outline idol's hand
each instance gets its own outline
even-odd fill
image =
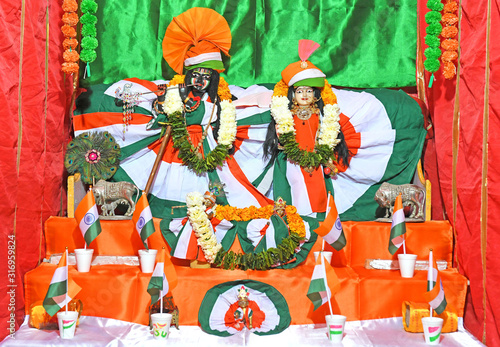
[[[188,97],[189,92],[187,87],[185,83],[180,83],[178,86],[179,90],[179,94],[181,98],[181,99],[185,104],[185,102]]]
[[[159,85],[158,86],[158,91],[157,93],[158,97],[158,101],[162,103],[165,100],[166,96],[167,85],[165,84],[161,84]]]

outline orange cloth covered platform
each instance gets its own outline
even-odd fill
[[[426,271],[417,271],[412,279],[401,278],[398,270],[369,270],[364,268],[365,259],[398,259],[387,251],[390,224],[371,222],[344,222],[343,226],[348,245],[340,252],[334,251],[332,263],[341,282],[341,288],[332,301],[334,313],[342,313],[350,320],[386,318],[402,315],[401,308],[403,301],[424,302],[423,294],[426,289]],[[250,279],[267,283],[282,293],[288,303],[293,324],[323,323],[329,307],[325,304],[314,313],[312,304],[306,296],[314,265],[314,258],[311,253],[304,263],[293,269],[287,270],[251,271],[189,268],[186,261],[173,259],[179,279],[178,285],[172,292],[176,304],[180,308],[180,325],[198,325],[198,309],[206,292],[214,286],[227,281]],[[144,324],[148,323],[148,309],[150,297],[146,290],[151,274],[142,274],[138,266],[116,265],[100,265],[92,267],[89,273],[79,273],[74,266],[69,266],[70,276],[82,289],[77,298],[82,299],[84,315],[112,318]],[[422,223],[407,223],[407,250],[418,255],[419,260],[427,260],[429,248],[433,248],[436,260],[445,260],[451,265],[452,231],[448,222],[433,221]],[[103,231],[89,247],[94,249],[94,255],[136,255],[142,244],[130,220],[120,221],[101,221]],[[52,217],[46,223],[45,228],[47,255],[64,252],[66,245],[70,252],[83,246],[83,239],[74,219]],[[56,265],[45,263],[25,275],[26,314],[31,304],[44,298]],[[467,280],[453,268],[441,272],[447,300],[459,316],[463,316]],[[158,249],[167,246],[159,230],[159,220],[155,220],[156,231],[149,239],[150,248]],[[311,251],[321,250],[320,237]]]

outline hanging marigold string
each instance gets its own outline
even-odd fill
[[[429,88],[431,89],[434,78],[434,73],[438,71],[440,67],[440,63],[439,59],[441,55],[439,35],[442,33],[442,27],[440,23],[442,17],[440,12],[443,8],[443,5],[440,0],[428,0],[427,7],[430,11],[425,16],[425,20],[428,25],[426,28],[425,44],[429,47],[425,49],[424,54],[426,58],[424,62],[424,68],[432,74],[429,84]]]
[[[455,0],[447,0],[447,2],[443,8],[443,13],[441,21],[444,26],[441,35],[444,39],[441,44],[441,46],[444,51],[441,57],[443,64],[443,74],[446,79],[452,79],[456,74],[456,65],[452,62],[458,58],[458,42],[455,38],[458,33],[457,23],[458,25],[458,17],[456,13],[458,9],[458,5]]]
[[[96,38],[97,32],[96,28],[97,18],[94,14],[96,13],[98,6],[95,0],[83,0],[80,5],[80,7],[82,14],[80,21],[82,24],[81,32],[82,40],[81,45],[82,49],[80,53],[80,57],[82,61],[86,63],[86,74],[84,74],[84,78],[87,74],[90,78],[91,74],[89,64],[96,60],[97,55],[95,50],[98,45],[98,41]]]
[[[75,12],[79,9],[76,0],[64,0],[62,7],[63,11],[65,11],[62,18],[63,25],[61,28],[62,32],[65,37],[63,44],[64,53],[63,54],[64,63],[62,65],[62,72],[69,74],[77,74],[79,70],[78,59],[79,61],[79,55],[76,49],[78,42],[76,38],[77,33],[75,28],[79,21],[78,14]]]

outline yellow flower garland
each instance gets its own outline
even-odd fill
[[[222,220],[222,219],[238,221],[247,221],[255,219],[268,219],[274,214],[273,205],[269,205],[259,208],[252,206],[245,208],[238,208],[227,205],[225,206],[217,205],[215,215],[216,218]],[[296,207],[290,205],[286,207],[286,212],[287,220],[290,231],[295,233],[304,238],[306,234],[304,223],[297,211]]]
[[[323,88],[321,88],[321,96],[325,105],[332,105],[337,103],[337,99],[331,88],[331,86],[325,78],[325,84]],[[274,89],[273,96],[283,96],[287,97],[288,96],[288,92],[289,86],[282,80],[281,80],[275,85]]]
[[[222,76],[220,76],[219,81],[218,91],[218,95],[221,101],[226,100],[231,101],[232,99],[228,84]],[[170,82],[169,81],[168,87],[176,86],[177,85],[185,82],[185,75],[175,75]]]

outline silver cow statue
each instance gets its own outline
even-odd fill
[[[395,199],[401,192],[402,198],[403,207],[410,206],[411,213],[408,219],[416,221],[424,221],[425,190],[419,186],[411,184],[395,185],[385,182],[384,182],[375,194],[375,199],[379,205],[381,207],[386,209],[386,213],[384,218],[392,217]]]
[[[118,204],[124,204],[129,206],[124,216],[131,216],[135,209],[135,203],[137,202],[132,199],[135,192],[139,197],[139,189],[131,183],[127,182],[108,182],[100,179],[93,187],[93,191],[96,202],[96,204],[101,206],[102,214],[104,216],[114,216],[114,211]]]

